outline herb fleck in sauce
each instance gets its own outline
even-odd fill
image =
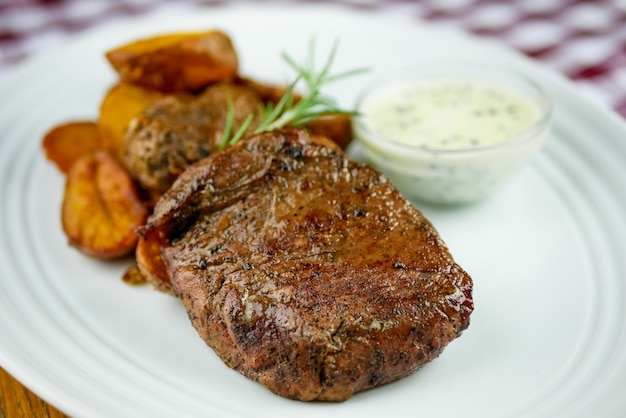
[[[485,145],[494,144],[524,131],[538,120],[539,112],[529,99],[512,89],[484,82],[449,79],[440,79],[418,82],[393,90],[382,96],[365,111],[369,126],[389,139],[404,144],[432,149],[462,149]]]

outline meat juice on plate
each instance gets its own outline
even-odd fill
[[[453,66],[440,69],[432,68],[428,75],[421,70],[413,70],[389,77],[374,84],[374,88],[368,90],[359,102],[360,116],[355,124],[355,133],[362,145],[366,159],[392,179],[398,188],[410,197],[442,204],[465,204],[487,197],[500,188],[547,139],[551,108],[549,100],[541,88],[532,81],[512,72],[480,67]]]

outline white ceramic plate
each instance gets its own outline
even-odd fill
[[[626,412],[626,126],[614,113],[588,103],[567,81],[500,47],[427,27],[400,17],[383,16],[329,6],[286,7],[247,5],[162,13],[113,25],[89,34],[64,49],[29,62],[0,84],[0,364],[40,395],[72,416],[84,416],[359,417],[399,416],[454,417],[619,417]],[[58,220],[64,178],[43,157],[39,142],[48,128],[65,120],[96,119],[99,102],[115,78],[103,58],[103,50],[141,36],[173,30],[221,27],[233,36],[246,74],[271,81],[286,81],[291,75],[278,56],[281,50],[303,58],[310,37],[315,35],[322,56],[336,38],[341,41],[335,69],[372,66],[372,73],[336,85],[332,91],[346,105],[352,105],[360,89],[377,73],[432,58],[471,58],[514,65],[546,86],[556,103],[555,131],[547,147],[499,196],[473,207],[451,210],[420,206],[437,227],[456,258],[475,279],[475,310],[470,328],[436,360],[408,378],[355,396],[342,404],[303,403],[282,399],[224,366],[196,335],[178,301],[145,287],[132,288],[119,281],[127,262],[105,263],[88,259],[67,246]]]

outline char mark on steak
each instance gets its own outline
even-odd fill
[[[357,392],[393,381],[411,373],[433,359],[468,326],[473,307],[471,278],[454,260],[433,226],[386,178],[370,167],[349,160],[338,147],[311,139],[304,130],[287,129],[257,135],[197,163],[184,172],[160,200],[150,220],[141,232],[143,239],[160,247],[172,291],[182,300],[193,326],[226,364],[282,396],[302,400],[344,401]]]

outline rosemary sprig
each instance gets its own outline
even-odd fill
[[[221,150],[228,146],[233,145],[239,141],[243,136],[254,118],[253,114],[248,115],[240,127],[234,135],[230,137],[233,126],[235,109],[233,103],[232,98],[228,97],[227,102],[227,106],[228,106],[223,135],[222,141],[219,148]]]
[[[304,64],[298,64],[295,60],[285,53],[281,54],[283,59],[298,74],[296,78],[287,88],[280,100],[276,105],[269,103],[260,109],[261,120],[258,127],[254,130],[253,134],[274,130],[288,125],[299,127],[328,114],[348,114],[353,115],[357,112],[342,109],[333,97],[323,94],[322,87],[338,80],[364,72],[367,69],[356,69],[333,75],[330,72],[331,66],[336,54],[338,42],[334,44],[330,54],[324,66],[318,71],[315,64],[315,43],[312,39],[309,49],[308,57]],[[234,135],[230,138],[234,116],[234,106],[230,100],[222,142],[219,149],[236,143],[243,137],[254,117],[250,114]],[[295,86],[301,81],[305,82],[307,93],[300,100],[296,101],[294,95]]]

